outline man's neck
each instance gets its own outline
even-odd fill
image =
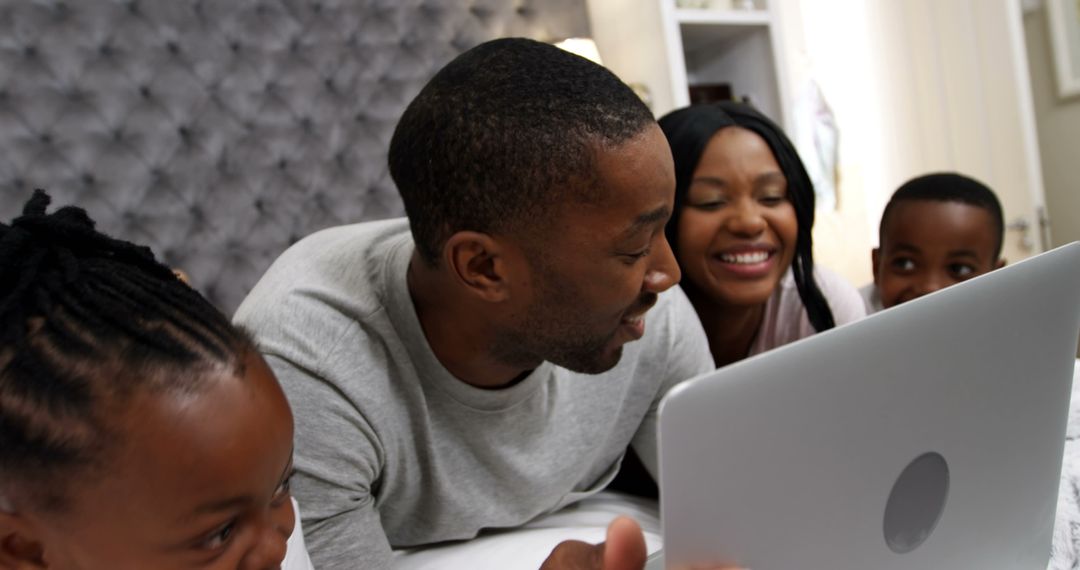
[[[431,267],[414,252],[407,273],[408,290],[424,335],[435,356],[452,375],[463,382],[479,388],[490,389],[504,388],[516,383],[525,376],[529,369],[510,366],[493,359],[491,352],[494,331],[483,308],[454,292],[449,276],[437,268]]]
[[[765,305],[737,306],[713,302],[699,294],[687,294],[699,316],[708,339],[715,366],[721,367],[746,358],[762,324]]]

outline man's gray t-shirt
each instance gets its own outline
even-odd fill
[[[495,391],[473,387],[453,377],[439,362],[426,341],[407,288],[406,273],[414,247],[405,218],[328,229],[298,242],[277,260],[239,308],[234,321],[251,332],[289,398],[296,421],[294,494],[303,508],[303,524],[311,557],[317,568],[388,568],[392,549],[475,537],[481,530],[514,527],[600,491],[613,477],[629,443],[655,473],[656,410],[661,397],[673,384],[714,368],[705,337],[691,304],[677,287],[664,293],[646,316],[645,338],[626,345],[619,364],[604,374],[585,376],[545,362],[521,382]]]

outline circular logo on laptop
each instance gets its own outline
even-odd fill
[[[884,537],[889,549],[900,554],[910,552],[918,547],[930,536],[939,520],[944,509],[949,487],[949,468],[943,456],[934,452],[927,452],[914,459],[902,472],[895,483],[889,496],[884,515]]]

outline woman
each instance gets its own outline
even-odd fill
[[[834,273],[814,266],[811,233],[815,212],[813,186],[792,144],[777,125],[748,105],[734,102],[692,106],[669,113],[658,121],[672,148],[676,174],[675,211],[665,231],[683,271],[682,285],[696,309],[708,337],[714,361],[719,367],[863,317],[866,311],[855,288]]]

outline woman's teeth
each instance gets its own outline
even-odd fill
[[[720,258],[723,262],[733,264],[741,264],[746,265],[762,263],[769,258],[769,253],[765,252],[752,252],[754,253],[722,254],[721,253]]]

